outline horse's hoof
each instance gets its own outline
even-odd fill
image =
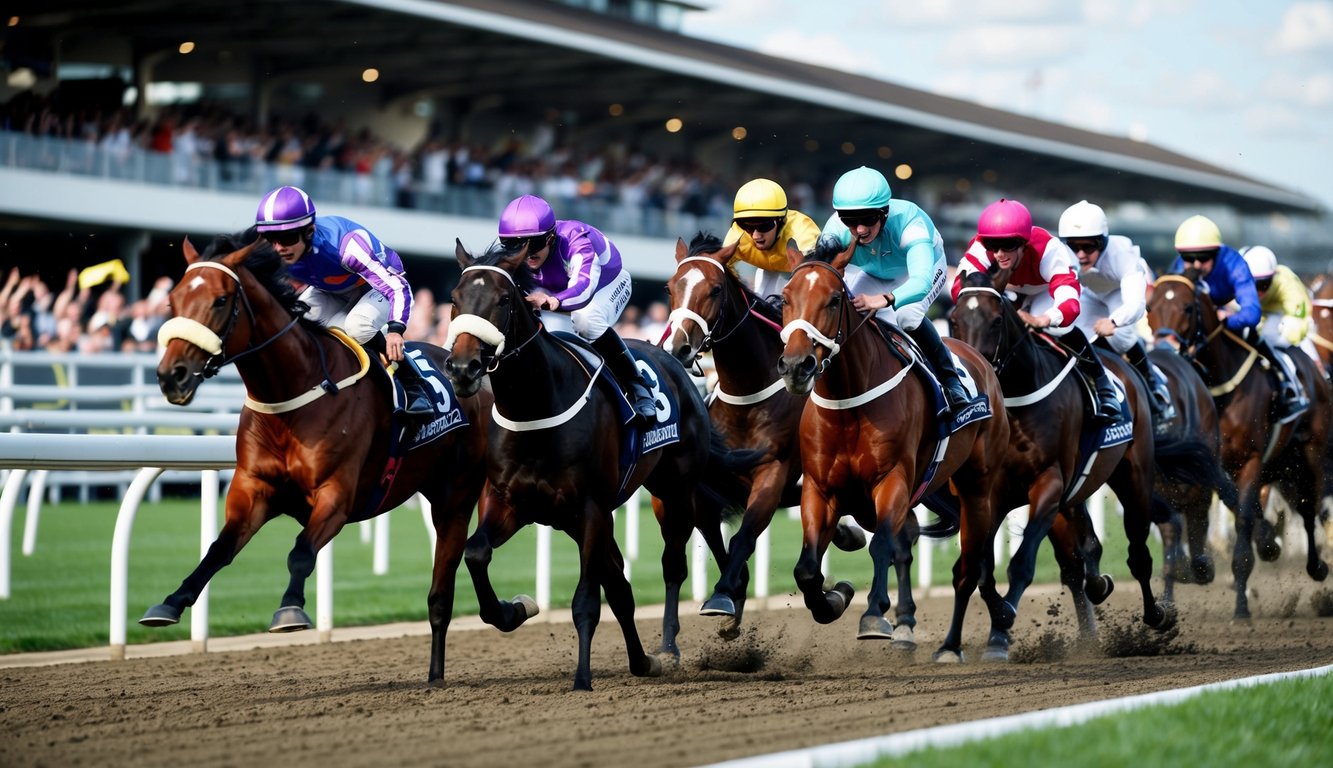
[[[637,677],[661,677],[663,670],[663,665],[659,658],[653,655],[645,654],[643,657],[643,662],[638,671],[631,668],[632,674]]]
[[[937,663],[944,664],[960,664],[964,663],[964,655],[961,650],[957,651],[941,648],[932,655],[932,660]]]
[[[1099,605],[1104,602],[1114,590],[1114,580],[1109,574],[1102,574],[1100,578],[1089,583],[1086,589],[1086,593],[1090,601],[1095,605]]]
[[[724,616],[733,617],[737,614],[734,602],[730,597],[716,591],[711,597],[702,604],[699,611],[700,615],[707,616]]]
[[[1259,559],[1265,562],[1274,562],[1280,558],[1282,551],[1282,547],[1275,538],[1257,541],[1255,546]]]
[[[867,541],[864,530],[859,527],[840,522],[836,527],[832,540],[832,544],[841,551],[850,552],[857,551],[866,547]]]
[[[1213,561],[1211,557],[1205,555],[1194,558],[1193,567],[1193,583],[1204,585],[1212,583],[1215,577],[1215,569]]]
[[[995,612],[994,623],[997,629],[1006,631],[1011,629],[1016,619],[1016,610],[1014,606],[1007,601],[1001,600],[999,609]]]
[[[305,630],[313,628],[313,623],[302,607],[286,606],[275,612],[268,632],[273,633],[282,633]]]
[[[521,594],[515,596],[511,602],[516,607],[521,609],[523,613],[523,617],[520,623],[536,616],[540,613],[540,608],[534,599],[526,595]]]
[[[1309,570],[1309,574],[1313,580],[1320,582],[1324,581],[1328,578],[1329,570],[1327,565],[1323,560],[1315,561],[1315,565]]]
[[[894,627],[888,619],[881,615],[863,615],[860,620],[857,639],[867,639],[890,640],[894,635]]]
[[[982,655],[982,660],[986,662],[1008,663],[1009,659],[1009,648],[1002,646],[988,646]]]
[[[917,645],[914,636],[914,631],[912,627],[901,624],[894,629],[892,637],[892,643],[894,648],[901,651],[916,651]]]
[[[741,632],[741,625],[739,619],[730,616],[725,618],[719,624],[717,631],[718,636],[726,641],[734,640],[740,636]]]
[[[834,587],[826,592],[826,597],[834,613],[839,618],[851,602],[854,596],[855,592],[853,585],[849,582],[845,581],[841,581],[832,586]]]
[[[160,627],[173,625],[179,623],[180,617],[179,611],[165,604],[158,604],[148,609],[139,620],[140,625],[152,627]]]
[[[1176,625],[1178,618],[1178,613],[1174,603],[1168,601],[1155,604],[1150,612],[1145,615],[1145,623],[1154,630],[1162,632],[1172,629]]]

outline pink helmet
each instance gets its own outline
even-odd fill
[[[1030,212],[1022,203],[1012,200],[1001,199],[986,207],[979,218],[977,233],[979,237],[992,238],[1018,237],[1025,241],[1031,240],[1032,218]]]

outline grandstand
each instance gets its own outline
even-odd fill
[[[771,176],[787,185],[795,206],[823,221],[832,180],[860,163],[899,173],[894,191],[932,212],[955,260],[982,205],[1000,195],[1022,198],[1052,225],[1062,208],[1095,187],[1121,230],[1137,238],[1156,267],[1171,257],[1170,233],[1185,215],[1202,212],[1219,221],[1232,243],[1269,242],[1297,269],[1321,271],[1333,242],[1329,213],[1308,197],[1141,142],[1084,131],[874,80],[680,35],[674,22],[699,6],[672,0],[341,0],[244,0],[227,4],[147,1],[21,0],[11,3],[0,59],[9,80],[0,90],[0,225],[6,232],[0,263],[32,264],[53,272],[119,257],[131,267],[131,296],[143,296],[156,276],[179,273],[179,237],[242,229],[260,193],[278,182],[302,183],[324,209],[362,221],[405,257],[415,284],[431,286],[439,296],[452,287],[454,238],[475,249],[490,241],[500,205],[525,190],[549,196],[562,217],[587,219],[616,238],[637,281],[637,304],[658,296],[676,237],[726,226],[734,187],[755,175]]]

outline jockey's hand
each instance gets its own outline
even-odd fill
[[[860,312],[873,312],[890,306],[888,295],[884,294],[857,294],[852,301],[853,307]]]
[[[404,340],[402,335],[392,331],[385,334],[386,357],[391,361],[397,362],[404,360]]]
[[[1028,325],[1034,328],[1043,329],[1049,327],[1052,321],[1048,315],[1034,315],[1026,311],[1027,310],[1018,310],[1019,317]]]
[[[554,310],[558,309],[560,303],[558,299],[542,291],[534,291],[525,297],[529,304],[536,310]]]
[[[1110,318],[1100,318],[1094,322],[1094,330],[1099,336],[1106,337],[1113,336],[1117,330],[1117,326],[1112,322]]]
[[[1224,321],[1230,316],[1231,312],[1223,308],[1219,308],[1217,311],[1217,317],[1219,321]]]

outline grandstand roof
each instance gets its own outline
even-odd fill
[[[549,107],[577,117],[579,135],[586,139],[632,129],[656,134],[667,117],[681,117],[686,127],[680,141],[746,168],[783,164],[825,175],[854,164],[886,165],[877,149],[891,147],[892,163],[909,162],[916,171],[912,181],[949,189],[959,180],[985,179],[992,187],[1058,199],[1077,199],[1095,188],[1105,201],[1141,201],[1173,204],[1222,203],[1250,213],[1268,210],[1319,211],[1313,198],[1149,144],[1073,128],[840,71],[769,56],[543,0],[243,0],[226,3],[180,3],[173,0],[12,0],[10,7],[21,23],[6,30],[5,59],[40,65],[43,60],[151,65],[151,80],[212,82],[246,73],[245,82],[357,79],[363,67],[376,67],[382,74],[378,99],[383,106],[429,96],[461,110],[540,114]],[[197,44],[194,56],[175,53],[185,39]],[[732,128],[745,124],[747,139],[732,139]],[[610,103],[623,105],[620,116],[608,115]],[[857,148],[850,156],[835,149],[849,143]]]

